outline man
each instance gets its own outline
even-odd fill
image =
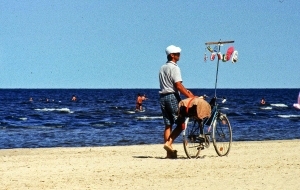
[[[72,97],[71,101],[76,101],[77,100],[75,95],[72,95]]]
[[[136,111],[143,111],[142,104],[143,101],[148,99],[148,97],[147,99],[145,93],[142,97],[139,92],[138,95],[136,102]]]
[[[171,45],[166,48],[167,59],[168,59],[167,63],[163,65],[160,69],[159,73],[160,89],[159,94],[160,92],[160,104],[163,116],[165,126],[164,137],[164,148],[167,152],[167,158],[173,158],[177,156],[175,150],[173,150],[172,145],[173,141],[179,136],[182,130],[181,127],[181,123],[184,121],[176,121],[176,117],[178,113],[178,103],[181,101],[180,92],[188,98],[195,97],[192,93],[183,86],[182,81],[181,73],[180,69],[177,64],[180,58],[180,54],[181,50],[180,48],[173,45]],[[172,132],[172,125],[178,122],[176,128]]]
[[[139,92],[137,97],[136,104],[136,111],[139,111],[140,110],[142,106],[142,102],[143,100],[141,95],[140,94]]]
[[[266,99],[262,98],[260,104],[264,105],[265,104],[266,104],[265,100]]]

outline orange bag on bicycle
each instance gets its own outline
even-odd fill
[[[211,108],[210,104],[203,99],[204,98],[200,98],[196,97],[198,98],[188,98],[180,101],[178,107],[179,105],[179,116],[187,117],[194,116],[195,116],[201,120],[205,118],[210,117],[211,113]]]

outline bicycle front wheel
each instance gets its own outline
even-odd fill
[[[184,129],[182,133],[183,135],[183,144],[184,150],[188,158],[198,158],[199,154],[200,154],[201,146],[199,139],[200,135],[200,126],[199,122],[195,119],[191,117],[190,118],[188,117],[185,121],[185,131]]]
[[[232,141],[232,131],[230,123],[226,115],[222,114],[221,114],[214,120],[213,125],[213,133],[212,138],[214,147],[216,151],[219,156],[224,156],[229,154],[227,153],[229,153]]]

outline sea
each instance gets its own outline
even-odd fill
[[[119,146],[150,144],[163,144],[164,125],[159,103],[159,89],[0,89],[0,149],[31,148],[58,147],[86,147]],[[226,97],[227,101],[219,104],[221,112],[227,115],[232,127],[233,141],[254,141],[277,140],[300,139],[300,111],[292,106],[297,100],[300,89],[216,89],[189,89],[196,95],[206,95],[212,98],[216,93],[219,98]],[[145,94],[148,99],[143,101],[143,111],[135,112],[135,104],[138,93]],[[264,97],[266,101],[266,105],[260,105],[260,100]],[[181,143],[183,137],[179,136],[175,142]],[[77,101],[71,101],[73,94],[77,97]]]

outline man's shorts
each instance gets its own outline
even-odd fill
[[[178,113],[178,104],[181,99],[180,98],[179,94],[171,93],[169,94],[161,94],[160,97],[160,104],[165,125],[172,125],[177,122],[176,121]]]

